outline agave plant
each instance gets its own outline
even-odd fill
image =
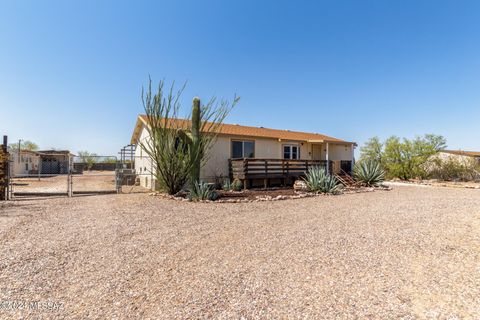
[[[189,192],[188,197],[189,199],[193,201],[208,200],[215,200],[219,197],[218,196],[217,192],[213,189],[212,185],[204,182],[195,182],[192,186]]]
[[[231,190],[236,191],[241,191],[243,188],[244,187],[242,181],[238,179],[234,179],[234,180],[231,185]]]
[[[379,162],[371,160],[361,161],[356,163],[353,170],[353,175],[356,180],[368,186],[375,186],[379,184],[384,181],[385,173],[381,166]]]
[[[324,168],[320,167],[313,167],[309,169],[306,175],[303,179],[305,181],[307,188],[310,192],[325,193],[337,193],[340,191],[341,187],[336,177],[331,175],[327,174]]]
[[[224,183],[223,182],[222,189],[225,191],[231,191],[232,189],[232,184],[228,178]]]

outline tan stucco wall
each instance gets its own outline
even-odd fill
[[[250,138],[242,136],[228,136],[224,135],[218,137],[216,141],[212,146],[209,152],[209,157],[202,167],[201,172],[201,179],[205,181],[213,182],[216,176],[228,177],[228,160],[231,156],[231,140],[242,140],[255,141],[255,158],[275,159],[279,159],[283,158],[283,145],[298,145],[300,148],[300,159],[313,159],[312,148],[312,144],[304,142],[294,141],[279,141],[278,139],[256,138]],[[145,152],[141,152],[140,144],[138,145],[135,153],[136,159],[135,164],[136,174],[140,176],[140,184],[144,187],[151,188],[151,182],[150,169],[152,165],[149,158]],[[338,161],[341,160],[352,160],[353,155],[351,145],[347,144],[345,145],[329,144],[329,159]],[[143,126],[140,137],[140,141],[144,141],[149,138],[147,130]],[[321,145],[322,160],[325,160],[325,146]],[[142,167],[142,172],[139,171]],[[147,167],[147,172],[144,171]]]
[[[153,176],[152,172],[154,172],[153,163],[148,155],[141,147],[140,143],[138,143],[136,148],[135,155],[135,172],[140,181],[140,185],[145,188],[152,189],[153,185],[152,184]],[[140,136],[139,141],[145,143],[148,141],[149,136],[148,132],[143,125]]]
[[[32,170],[38,170],[40,157],[35,154],[26,152],[22,152],[19,163],[18,158],[18,153],[14,151],[11,154],[12,163],[11,161],[11,171],[10,171],[12,175],[26,175]],[[26,163],[28,163],[28,171],[26,168]]]
[[[220,136],[210,150],[210,156],[201,171],[201,179],[208,181],[213,181],[216,176],[221,176],[228,177],[228,160],[231,156],[231,140],[242,140],[255,141],[255,158],[276,159],[281,159],[283,156],[283,145],[298,145],[300,148],[300,159],[311,159],[307,143],[303,143],[296,141],[278,141],[278,139],[252,138],[248,138],[240,136]]]

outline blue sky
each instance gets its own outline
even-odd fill
[[[182,101],[187,114],[193,96],[197,95],[206,100],[212,96],[232,98],[235,93],[242,97],[240,103],[227,119],[229,123],[316,132],[362,143],[372,136],[386,137],[392,135],[410,137],[427,133],[443,134],[451,148],[480,151],[480,1],[207,1],[0,1],[0,134],[8,134],[10,140],[27,139],[38,143],[41,148],[66,148],[73,151],[86,150],[105,155],[115,154],[129,142],[137,114],[142,112],[141,89],[150,74],[153,80],[189,82]]]

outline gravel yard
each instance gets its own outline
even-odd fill
[[[48,176],[42,176],[38,178],[34,176],[26,177],[13,178],[13,191],[17,193],[67,193],[68,187],[68,177],[65,173],[64,175]],[[113,192],[116,190],[115,177],[115,171],[86,171],[82,174],[76,174],[72,175],[72,184],[74,192],[97,191],[109,191]]]
[[[384,319],[413,319],[480,318],[480,190],[397,186],[394,190],[269,202],[225,204],[180,202],[142,194],[109,195],[25,200],[0,204],[0,319],[16,317],[130,319],[147,318],[243,318],[250,319],[306,318],[341,319],[371,318]]]

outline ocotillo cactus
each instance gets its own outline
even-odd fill
[[[194,161],[192,168],[191,175],[191,183],[198,182],[200,181],[201,153],[200,139],[201,141],[200,132],[200,111],[201,113],[200,106],[200,100],[197,96],[193,99],[192,116],[192,148],[194,156],[192,160]]]

